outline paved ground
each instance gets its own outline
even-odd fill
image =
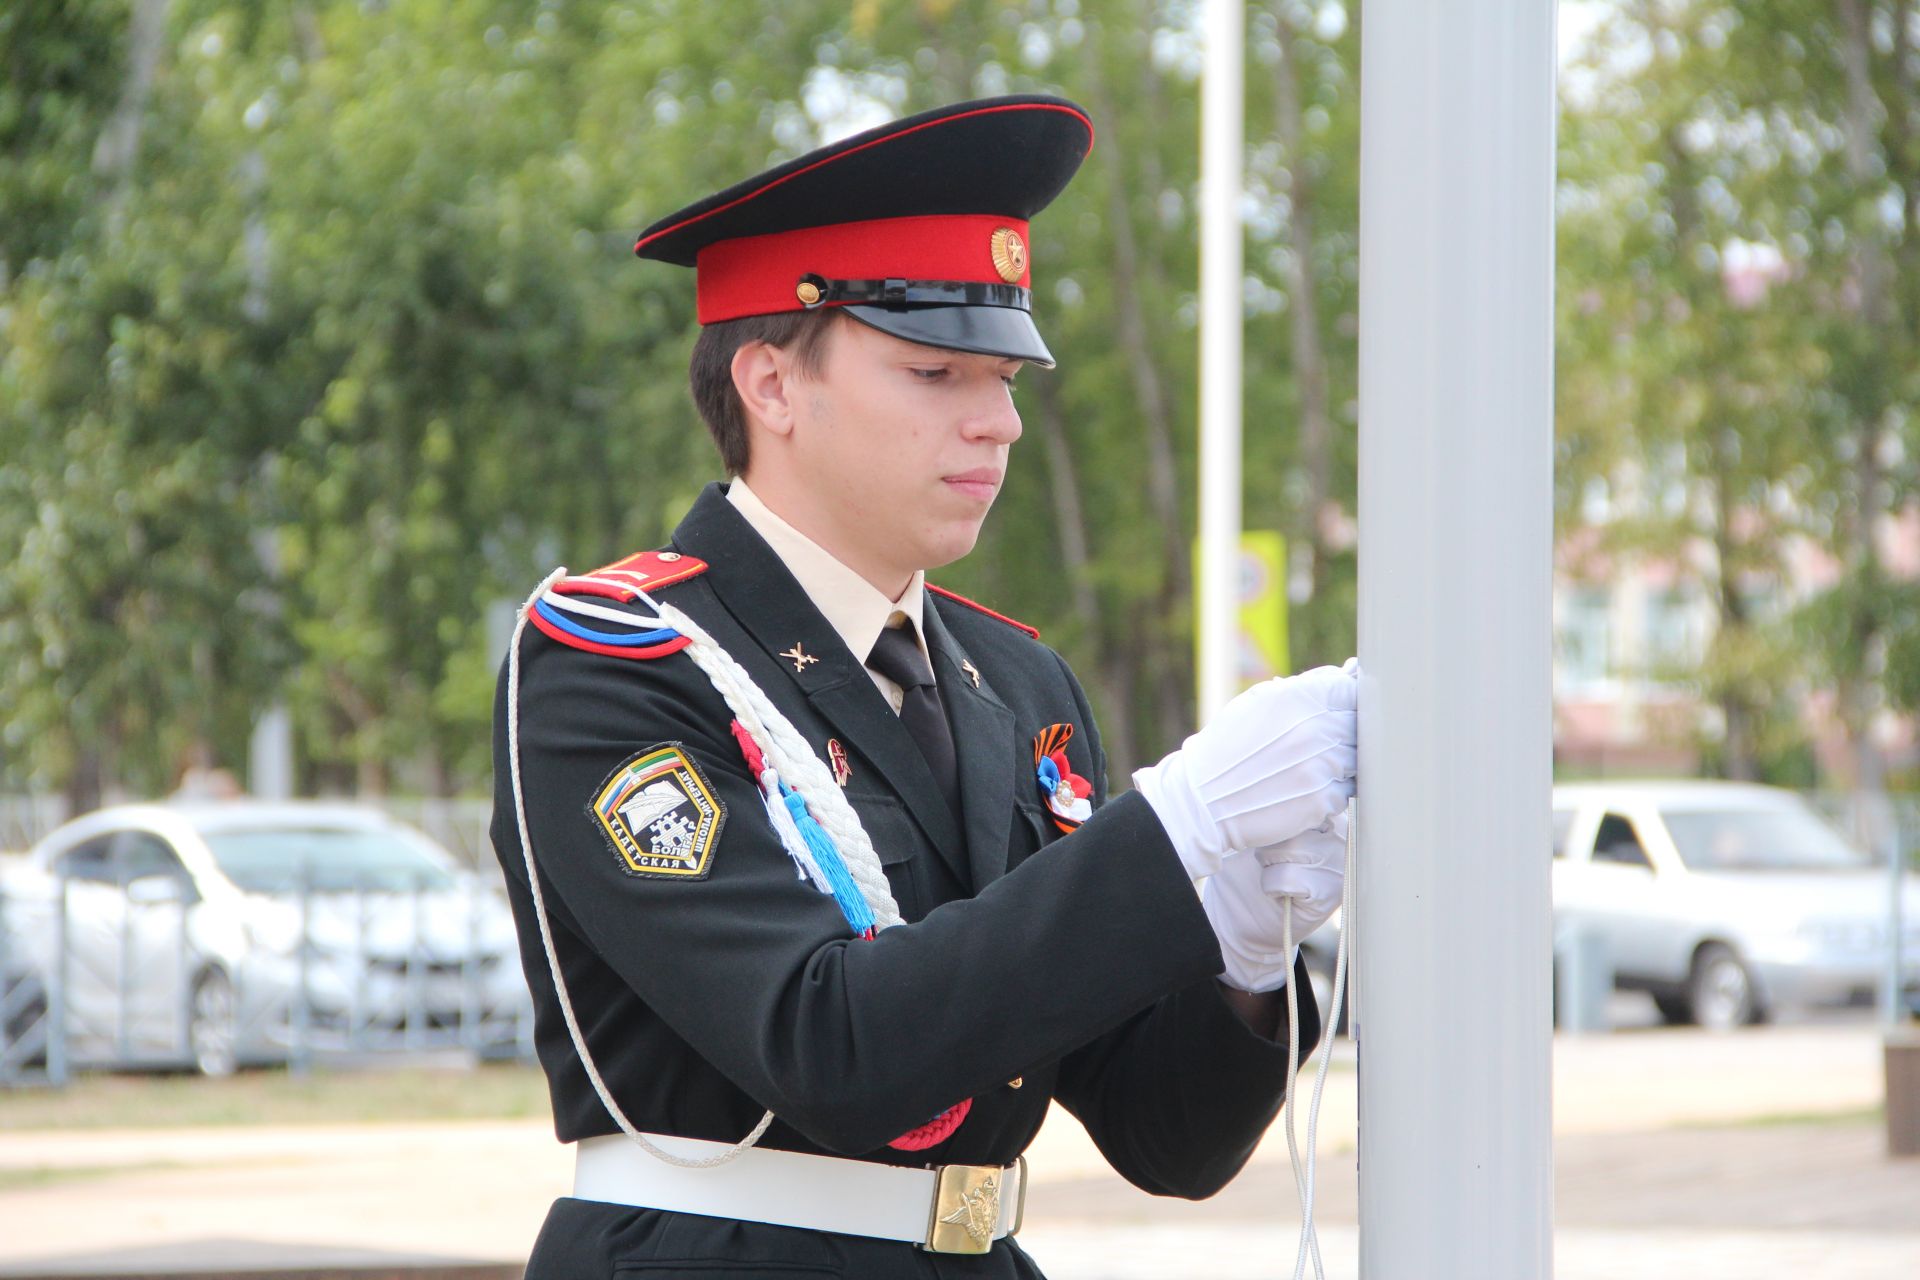
[[[1562,1280],[1634,1274],[1702,1280],[1874,1280],[1920,1276],[1920,1160],[1887,1161],[1878,1124],[1859,1115],[1881,1099],[1879,1040],[1871,1026],[1855,1025],[1765,1029],[1728,1037],[1654,1031],[1562,1040],[1556,1045],[1556,1275]],[[0,1140],[0,1275],[84,1273],[111,1263],[178,1272],[189,1261],[235,1268],[281,1263],[315,1267],[424,1256],[500,1262],[522,1257],[549,1200],[566,1189],[569,1163],[543,1122],[9,1134]],[[1029,1154],[1035,1179],[1023,1242],[1057,1280],[1271,1277],[1290,1275],[1299,1218],[1283,1141],[1273,1133],[1246,1173],[1219,1197],[1199,1205],[1148,1198],[1113,1178],[1071,1119],[1059,1114]],[[1356,1275],[1352,1065],[1337,1059],[1322,1115],[1317,1216],[1329,1276]]]

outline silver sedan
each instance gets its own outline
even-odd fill
[[[394,1048],[487,1048],[517,1042],[527,999],[510,912],[500,894],[420,833],[359,805],[238,801],[117,806],[88,814],[55,830],[37,844],[7,883],[7,933],[61,995],[67,1060],[74,1066],[137,1067],[189,1066],[212,1075],[311,1051],[357,1053]]]
[[[1703,781],[1566,784],[1554,789],[1553,893],[1557,928],[1564,939],[1576,933],[1599,945],[1618,988],[1649,992],[1665,1020],[1723,1029],[1761,1020],[1777,1007],[1868,1000],[1888,967],[1891,876],[1850,844],[1795,793],[1764,786]],[[1904,970],[1910,995],[1920,993],[1920,881],[1909,873],[1904,884]]]

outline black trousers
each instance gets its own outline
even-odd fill
[[[563,1198],[551,1207],[526,1269],[526,1280],[606,1280],[626,1276],[639,1280],[909,1280],[1045,1280],[1041,1272],[1012,1238],[997,1241],[988,1255],[935,1254],[905,1243]]]

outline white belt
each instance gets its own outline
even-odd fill
[[[915,1243],[935,1252],[987,1253],[995,1241],[1019,1230],[1026,1188],[1024,1157],[1009,1167],[951,1165],[926,1168],[906,1168],[855,1160],[754,1147],[721,1165],[703,1168],[678,1168],[650,1155],[621,1134],[584,1139],[576,1144],[574,1198]],[[703,1158],[724,1152],[730,1144],[648,1133],[649,1141],[676,1156]]]

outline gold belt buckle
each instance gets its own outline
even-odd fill
[[[933,1252],[980,1255],[990,1251],[1001,1215],[1001,1202],[1008,1173],[1017,1168],[1019,1176],[1018,1199],[1015,1222],[1009,1234],[1017,1233],[1023,1219],[1027,1180],[1025,1156],[1021,1156],[1014,1167],[947,1165],[936,1168],[936,1186],[923,1248]]]

